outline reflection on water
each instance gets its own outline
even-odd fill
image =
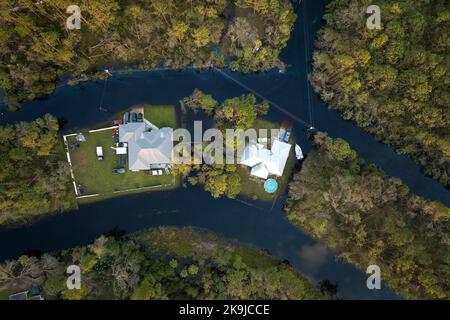
[[[319,273],[321,269],[327,261],[327,258],[330,253],[326,247],[320,243],[318,243],[311,245],[302,245],[300,253],[300,263],[304,272],[309,274],[313,277]]]

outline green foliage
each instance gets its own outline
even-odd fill
[[[59,127],[58,122],[55,118],[47,114],[43,118],[39,118],[32,122],[20,122],[14,125],[8,125],[0,127],[0,151],[3,156],[0,159],[0,223],[26,220],[44,213],[63,211],[73,208],[75,204],[68,165],[65,161],[58,134]]]
[[[247,129],[252,127],[257,117],[258,112],[258,108],[256,106],[256,97],[252,94],[242,95],[242,96],[229,99],[226,99],[215,112],[214,117],[219,126],[222,127],[237,129]]]
[[[67,276],[62,272],[55,272],[47,274],[46,280],[43,285],[43,289],[47,298],[54,299],[60,298],[59,297],[60,293],[67,289],[66,283],[67,279]]]
[[[289,220],[329,246],[340,257],[364,270],[371,264],[379,264],[386,284],[409,298],[417,298],[448,299],[450,295],[450,265],[448,260],[450,223],[450,209],[439,203],[431,202],[417,196],[407,189],[398,179],[386,177],[382,171],[373,165],[366,164],[350,150],[347,143],[340,139],[331,139],[319,132],[315,140],[315,149],[308,156],[303,163],[301,171],[296,174],[289,186],[289,197],[287,209]],[[339,146],[343,148],[343,152],[335,151]]]
[[[313,71],[311,79],[314,88],[330,106],[343,112],[345,119],[352,120],[371,133],[378,139],[395,147],[399,153],[411,155],[415,160],[425,167],[426,173],[450,187],[450,101],[449,97],[450,47],[448,39],[450,35],[450,2],[443,0],[417,1],[409,0],[399,0],[395,1],[383,0],[377,2],[382,12],[382,30],[368,30],[365,26],[367,1],[355,0],[344,1],[334,0],[329,5],[329,12],[325,17],[327,25],[318,32],[317,48],[313,57]]]
[[[230,63],[231,70],[240,70],[244,72],[255,71],[264,71],[283,64],[278,58],[281,49],[285,47],[289,39],[296,16],[293,12],[291,3],[288,1],[270,0],[237,0],[236,4],[238,8],[236,11],[245,13],[244,14],[235,16],[227,31],[227,42],[226,52],[236,59]],[[252,13],[247,13],[249,9]]]
[[[225,55],[230,60],[233,68],[244,72],[267,70],[281,63],[277,58],[289,38],[296,17],[289,0],[272,0],[253,11],[240,9],[241,3],[234,0],[151,0],[124,1],[114,0],[97,1],[85,0],[77,1],[82,13],[81,30],[66,30],[67,8],[74,3],[69,0],[48,0],[37,5],[32,1],[17,1],[10,5],[10,0],[0,0],[0,58],[0,88],[5,89],[10,107],[17,107],[18,103],[47,95],[53,92],[60,77],[66,73],[74,77],[69,83],[74,84],[89,78],[98,79],[107,77],[106,73],[96,71],[99,66],[118,64],[136,64],[143,68],[154,68],[163,65],[170,68],[182,68],[192,65],[202,68],[215,67],[225,67]],[[235,44],[232,21],[240,18],[246,20],[247,24],[256,30],[255,41],[250,44]],[[243,14],[245,18],[240,17],[235,14]]]
[[[42,285],[46,299],[130,299],[139,300],[162,299],[326,299],[305,277],[294,271],[292,267],[275,260],[267,254],[252,247],[231,241],[221,239],[212,234],[189,229],[161,228],[156,230],[150,230],[119,239],[102,237],[96,240],[94,244],[85,247],[70,249],[53,256],[57,267],[42,273],[45,263],[33,258],[35,274],[44,274],[43,279],[29,281]],[[68,290],[65,285],[66,277],[62,271],[67,265],[89,260],[101,251],[101,257],[92,269],[83,271],[80,290]],[[0,296],[21,284],[24,278],[12,278],[7,284],[0,282]],[[15,268],[19,262],[13,261],[0,265],[0,279],[5,279],[11,266]],[[23,257],[22,262],[26,264],[28,271],[30,263],[28,257]],[[189,247],[191,250],[179,250],[180,247]],[[22,271],[21,276],[27,276],[26,272]]]
[[[214,198],[218,198],[223,195],[234,199],[240,193],[241,189],[241,183],[239,174],[235,172],[232,172],[228,169],[229,165],[215,165],[211,166],[202,166],[202,170],[197,175],[198,180],[204,183],[206,191],[210,192]]]
[[[200,110],[205,112],[209,115],[213,114],[218,103],[212,96],[204,93],[200,89],[195,89],[191,96],[185,98],[180,101],[183,111],[192,110],[196,112]]]
[[[255,96],[251,94],[244,95],[224,100],[220,105],[211,95],[208,95],[197,89],[190,96],[185,98],[180,101],[183,110],[203,111],[215,119],[215,124],[222,132],[223,137],[226,137],[225,129],[246,129],[253,128],[258,115],[266,115],[269,110],[269,104],[266,100],[258,104]],[[242,190],[241,177],[235,165],[225,165],[221,164],[209,165],[193,166],[182,164],[176,164],[173,170],[174,174],[178,174],[184,176],[192,175],[188,177],[189,184],[195,185],[199,183],[203,185],[206,191],[210,192],[214,198],[218,198],[224,195],[233,199],[237,197]],[[234,143],[233,148],[237,147]]]

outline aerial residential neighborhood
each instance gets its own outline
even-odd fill
[[[168,188],[177,186],[176,178],[170,173],[174,166],[173,155],[173,131],[177,128],[167,127],[158,127],[149,116],[158,114],[162,110],[173,110],[172,106],[156,106],[146,105],[133,107],[119,118],[113,118],[107,127],[68,134],[64,136],[67,158],[72,172],[74,189],[78,199],[101,197],[107,194],[112,195],[110,190],[114,186],[113,193],[119,195],[125,192],[141,192]],[[291,144],[291,124],[285,124],[279,129],[279,134],[270,139],[265,138],[249,142],[237,164],[247,169],[241,170],[242,180],[246,180],[251,186],[248,191],[253,196],[252,190],[257,189],[256,194],[264,194],[264,181],[270,177],[275,178],[287,178],[291,169],[284,175],[288,159],[293,156],[293,148]],[[100,180],[106,176],[119,184],[121,188],[115,188],[113,182],[106,186],[107,192],[98,188],[97,184],[102,184]],[[260,143],[269,144],[273,141],[270,150]],[[159,114],[155,119],[157,123],[161,121]],[[160,182],[161,178],[165,183],[156,184],[152,181]],[[140,180],[139,184],[133,184],[135,179]],[[92,160],[95,152],[97,161]],[[167,123],[165,118],[161,120],[163,124]],[[172,112],[169,117],[177,117]],[[89,158],[93,163],[85,163]],[[101,170],[91,170],[93,166]],[[97,185],[91,187],[91,181]],[[266,197],[273,197],[272,192]],[[149,114],[146,118],[145,111]],[[143,179],[143,174],[148,177]],[[276,123],[270,125],[276,127]],[[111,137],[107,135],[112,132]]]
[[[450,300],[450,0],[213,0],[0,0],[0,299],[16,318],[29,309],[33,316],[85,314],[82,303],[66,305],[52,301],[68,300],[109,301],[101,309],[126,313],[143,311],[144,317],[176,319],[248,319],[288,319],[293,313],[301,317],[308,308],[322,316],[338,316],[341,308],[349,308],[363,300],[410,300],[408,311],[420,300]],[[385,310],[375,301],[370,308],[381,314]],[[123,305],[119,300],[146,300]],[[49,312],[34,309],[36,305],[49,307]]]

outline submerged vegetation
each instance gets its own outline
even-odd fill
[[[39,118],[32,122],[20,122],[14,125],[0,126],[0,175],[0,224],[7,222],[24,222],[34,217],[45,213],[63,211],[76,207],[69,170],[58,134],[59,126],[57,119],[47,114],[43,118]]]
[[[296,17],[291,4],[288,0],[257,1],[253,0],[154,0],[122,1],[114,0],[98,1],[82,0],[78,2],[81,12],[81,30],[68,30],[66,24],[69,15],[65,10],[74,3],[69,0],[49,0],[36,2],[31,0],[0,0],[0,87],[6,91],[8,103],[11,107],[17,107],[20,102],[44,96],[53,92],[59,78],[66,74],[73,76],[71,83],[86,80],[96,71],[99,66],[117,64],[136,64],[145,69],[162,66],[176,68],[181,68],[191,65],[198,67],[222,67],[229,65],[232,69],[246,72],[267,70],[281,63],[278,58],[282,48],[286,46]],[[107,73],[97,73],[94,78],[108,77]]]
[[[179,229],[166,227],[139,233],[125,237],[102,236],[90,245],[62,251],[57,254],[45,254],[40,257],[23,256],[16,260],[8,261],[0,265],[0,296],[5,297],[21,290],[27,290],[33,284],[41,286],[46,299],[130,299],[139,300],[162,299],[324,299],[328,297],[319,292],[310,281],[298,273],[288,264],[274,260],[270,255],[247,245],[221,239],[211,233],[201,232],[189,228]],[[66,268],[70,265],[79,265],[82,275],[81,290],[69,290],[66,286],[67,275]]]
[[[378,139],[393,146],[400,153],[410,155],[424,167],[427,173],[450,188],[450,58],[450,2],[443,0],[420,1],[406,0],[381,0],[376,3],[381,9],[382,30],[370,30],[366,28],[365,8],[371,3],[360,0],[335,1],[329,3],[328,12],[324,17],[327,25],[319,31],[313,61],[312,83],[314,88],[331,107],[342,111],[345,118],[352,120],[371,133]]]
[[[378,265],[381,269],[383,280],[392,288],[409,298],[450,299],[450,209],[439,203],[428,201],[414,194],[398,179],[386,177],[382,170],[373,165],[364,163],[343,139],[332,139],[319,132],[315,139],[315,148],[304,161],[301,171],[296,174],[289,187],[289,198],[287,208],[289,220],[328,246],[342,259],[355,264],[364,270],[370,265]]]

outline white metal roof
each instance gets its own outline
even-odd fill
[[[252,144],[246,147],[239,163],[253,168],[250,174],[266,179],[270,175],[282,176],[289,154],[291,147],[291,145],[278,140],[274,140],[270,151],[260,144]]]
[[[269,172],[264,164],[265,163],[260,163],[252,168],[251,171],[251,175],[259,177],[263,179],[267,179],[269,175]]]

